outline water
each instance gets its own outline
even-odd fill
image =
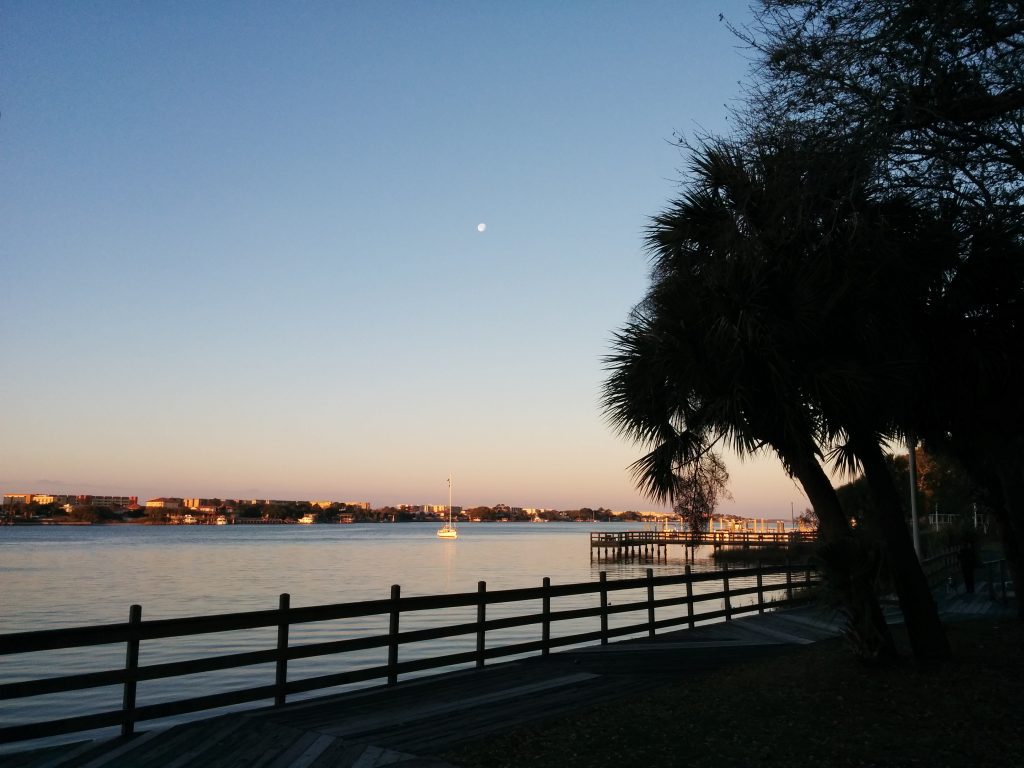
[[[279,593],[288,592],[294,607],[387,598],[392,584],[401,584],[403,596],[474,592],[482,579],[488,590],[540,586],[545,575],[556,585],[596,580],[603,569],[611,580],[641,577],[650,566],[657,576],[680,573],[684,567],[681,547],[670,548],[667,561],[590,562],[589,531],[636,530],[638,524],[463,524],[458,541],[442,541],[435,536],[436,524],[392,524],[285,526],[186,526],[0,527],[0,633],[128,621],[129,605],[141,604],[144,620],[277,608]],[[0,682],[119,668],[124,664],[123,644],[85,649],[0,657]],[[276,628],[143,642],[139,661],[142,665],[275,647]],[[273,665],[261,665],[196,676],[139,683],[138,705],[273,683]],[[111,687],[0,703],[0,726],[119,708],[121,688]],[[385,664],[386,648],[289,662],[289,680]],[[295,626],[289,642],[297,644],[386,632],[386,616]],[[401,647],[400,660],[470,650],[475,638],[465,636]],[[475,620],[475,608],[402,616],[402,630]],[[488,633],[488,646],[539,639],[540,628],[533,626]],[[597,629],[596,619],[555,624],[554,637]],[[488,608],[488,618],[538,611],[540,606],[500,605]],[[596,605],[596,595],[555,600],[554,610]],[[611,627],[642,623],[645,612],[611,616]],[[641,590],[612,594],[613,603],[644,599]],[[709,560],[698,558],[696,569],[712,567]],[[170,724],[171,720],[140,724],[141,728]],[[675,594],[667,588],[658,597]]]

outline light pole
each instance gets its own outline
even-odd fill
[[[916,454],[916,437],[911,434],[908,438],[909,471],[910,483],[910,500],[913,544],[915,552],[919,560],[921,559],[921,552],[917,508],[917,477]]]

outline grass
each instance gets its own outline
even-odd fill
[[[908,662],[888,668],[869,668],[855,661],[839,640],[822,642],[771,660],[753,661],[667,685],[650,694],[622,700],[557,720],[500,734],[457,748],[443,757],[451,763],[468,768],[498,768],[502,766],[549,766],[561,768],[635,765],[732,766],[784,766],[788,768],[822,768],[834,766],[1024,766],[1024,710],[1021,706],[1024,676],[1024,623],[1008,620],[979,620],[946,625],[955,659],[937,669],[920,669]]]

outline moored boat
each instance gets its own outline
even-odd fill
[[[448,481],[449,491],[448,522],[437,531],[437,537],[444,539],[456,539],[458,534],[452,520],[452,486],[451,477],[449,476]]]

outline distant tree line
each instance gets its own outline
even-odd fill
[[[386,506],[370,509],[357,505],[334,503],[327,506],[304,501],[261,502],[211,499],[204,504],[205,512],[185,508],[149,507],[132,510],[83,503],[69,507],[55,503],[41,504],[16,502],[4,505],[3,514],[11,520],[51,519],[59,521],[95,523],[136,522],[166,523],[190,513],[200,523],[221,515],[240,520],[271,520],[285,522],[295,522],[310,514],[317,523],[417,522],[437,519],[439,514],[412,510],[405,507]],[[616,516],[608,509],[583,507],[578,509],[540,511],[536,516],[545,521],[584,521],[641,520],[641,516],[633,510]],[[494,506],[478,506],[463,510],[459,517],[465,520],[478,520],[484,522],[508,521],[527,522],[535,518],[521,509],[502,504]]]

